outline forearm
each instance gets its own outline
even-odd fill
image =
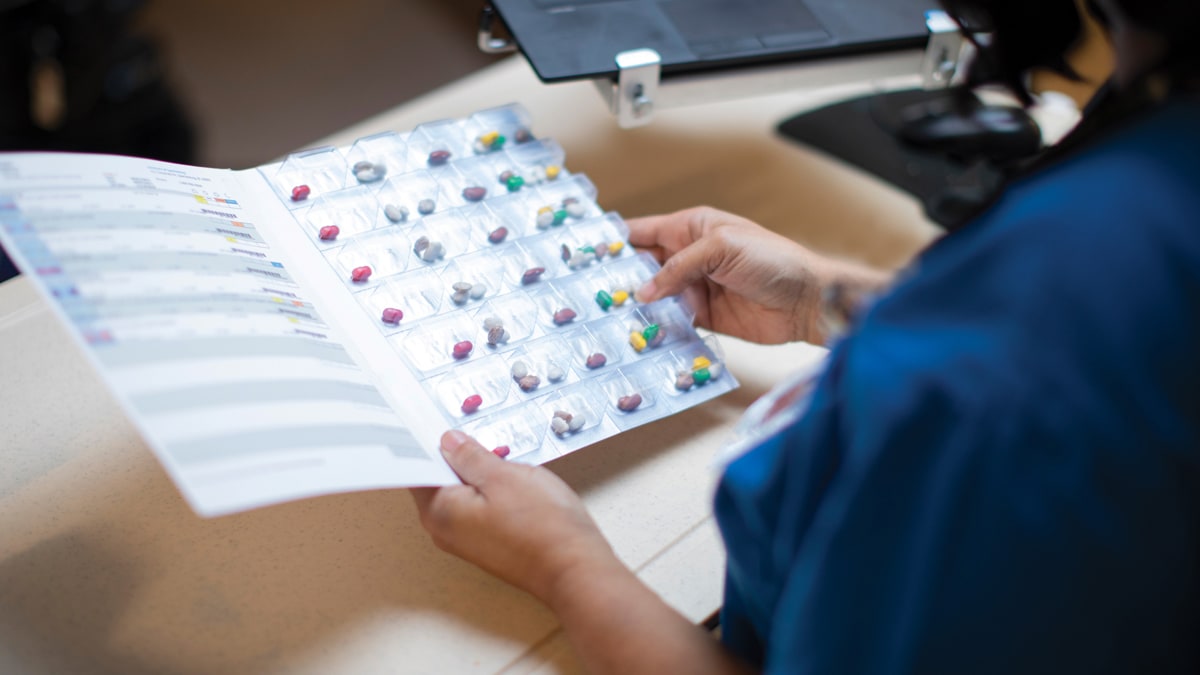
[[[592,565],[564,575],[549,603],[563,625],[569,640],[589,672],[630,674],[647,673],[746,673],[753,672],[732,657],[722,645],[707,632],[688,621],[668,606],[630,571],[614,559],[599,565]]]

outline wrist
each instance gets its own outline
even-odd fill
[[[814,275],[816,282],[812,285],[815,298],[806,305],[807,341],[817,344],[825,344],[843,333],[856,316],[864,303],[872,296],[882,291],[891,281],[893,275],[863,265],[844,261],[826,259],[814,267]]]
[[[587,604],[589,598],[598,590],[603,594],[609,589],[617,588],[636,576],[608,550],[603,552],[594,551],[570,557],[558,565],[556,571],[547,576],[547,584],[534,595],[561,618],[581,603]]]

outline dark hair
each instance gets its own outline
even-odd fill
[[[1065,60],[1065,55],[1082,35],[1082,20],[1076,0],[941,0],[942,5],[959,23],[979,48],[979,53],[968,74],[967,85],[998,84],[1009,89],[1027,104],[1032,100],[1026,85],[1026,74],[1034,68],[1045,68],[1075,79],[1079,77]],[[1181,80],[1195,79],[1200,73],[1200,41],[1196,37],[1200,32],[1200,0],[1106,0],[1121,11],[1128,21],[1163,38],[1167,44],[1166,55],[1154,70]],[[1097,0],[1087,0],[1088,9],[1103,23],[1109,22]],[[984,34],[990,35],[986,42],[979,39]]]
[[[976,44],[979,53],[972,64],[967,77],[968,86],[996,84],[1006,87],[1028,105],[1032,100],[1026,85],[1026,74],[1034,68],[1045,68],[1076,80],[1078,76],[1065,60],[1066,53],[1081,38],[1083,25],[1075,0],[941,0],[942,7],[963,27],[965,34]]]
[[[1167,50],[1157,70],[1168,75],[1190,79],[1200,75],[1200,45],[1195,38],[1200,30],[1200,3],[1195,0],[1110,0],[1111,4],[1115,5],[1130,23],[1160,36],[1167,43]],[[1103,23],[1109,23],[1102,7],[1096,0],[1088,0],[1089,10]]]

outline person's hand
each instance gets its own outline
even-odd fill
[[[591,570],[624,569],[574,491],[547,469],[508,462],[490,452],[473,439],[455,430],[442,435],[441,446],[444,457],[465,484],[412,490],[422,523],[439,548],[458,556],[525,591],[553,607],[557,590],[570,574],[588,574]]]
[[[648,302],[682,293],[697,313],[697,324],[714,331],[765,344],[811,339],[820,290],[811,262],[815,255],[796,243],[743,218],[711,208],[700,207],[669,214],[629,220],[631,244],[650,251],[664,267],[637,295],[639,301]]]
[[[829,283],[851,279],[868,284],[883,284],[887,277],[866,268],[825,258],[789,239],[741,217],[707,207],[700,207],[669,214],[629,220],[631,243],[652,253],[663,266],[660,272],[636,294],[639,301],[646,302],[681,293],[697,313],[696,322],[702,327],[758,343],[770,344],[802,340],[821,344],[824,338],[819,323],[821,290]]]

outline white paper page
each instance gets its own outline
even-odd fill
[[[397,410],[405,410],[393,386],[381,392],[379,382],[402,383],[407,374],[397,361],[365,371],[362,351],[344,336],[363,318],[345,311],[326,265],[292,258],[283,228],[291,219],[254,171],[235,173],[126,158],[79,155],[23,154],[0,158],[0,239],[19,265],[49,297],[198,514],[215,515],[302,497],[351,490],[455,482],[441,458],[422,448],[436,448],[435,430],[422,428],[416,436]],[[423,403],[408,402],[406,407],[421,419]],[[362,331],[369,349],[376,333]]]

